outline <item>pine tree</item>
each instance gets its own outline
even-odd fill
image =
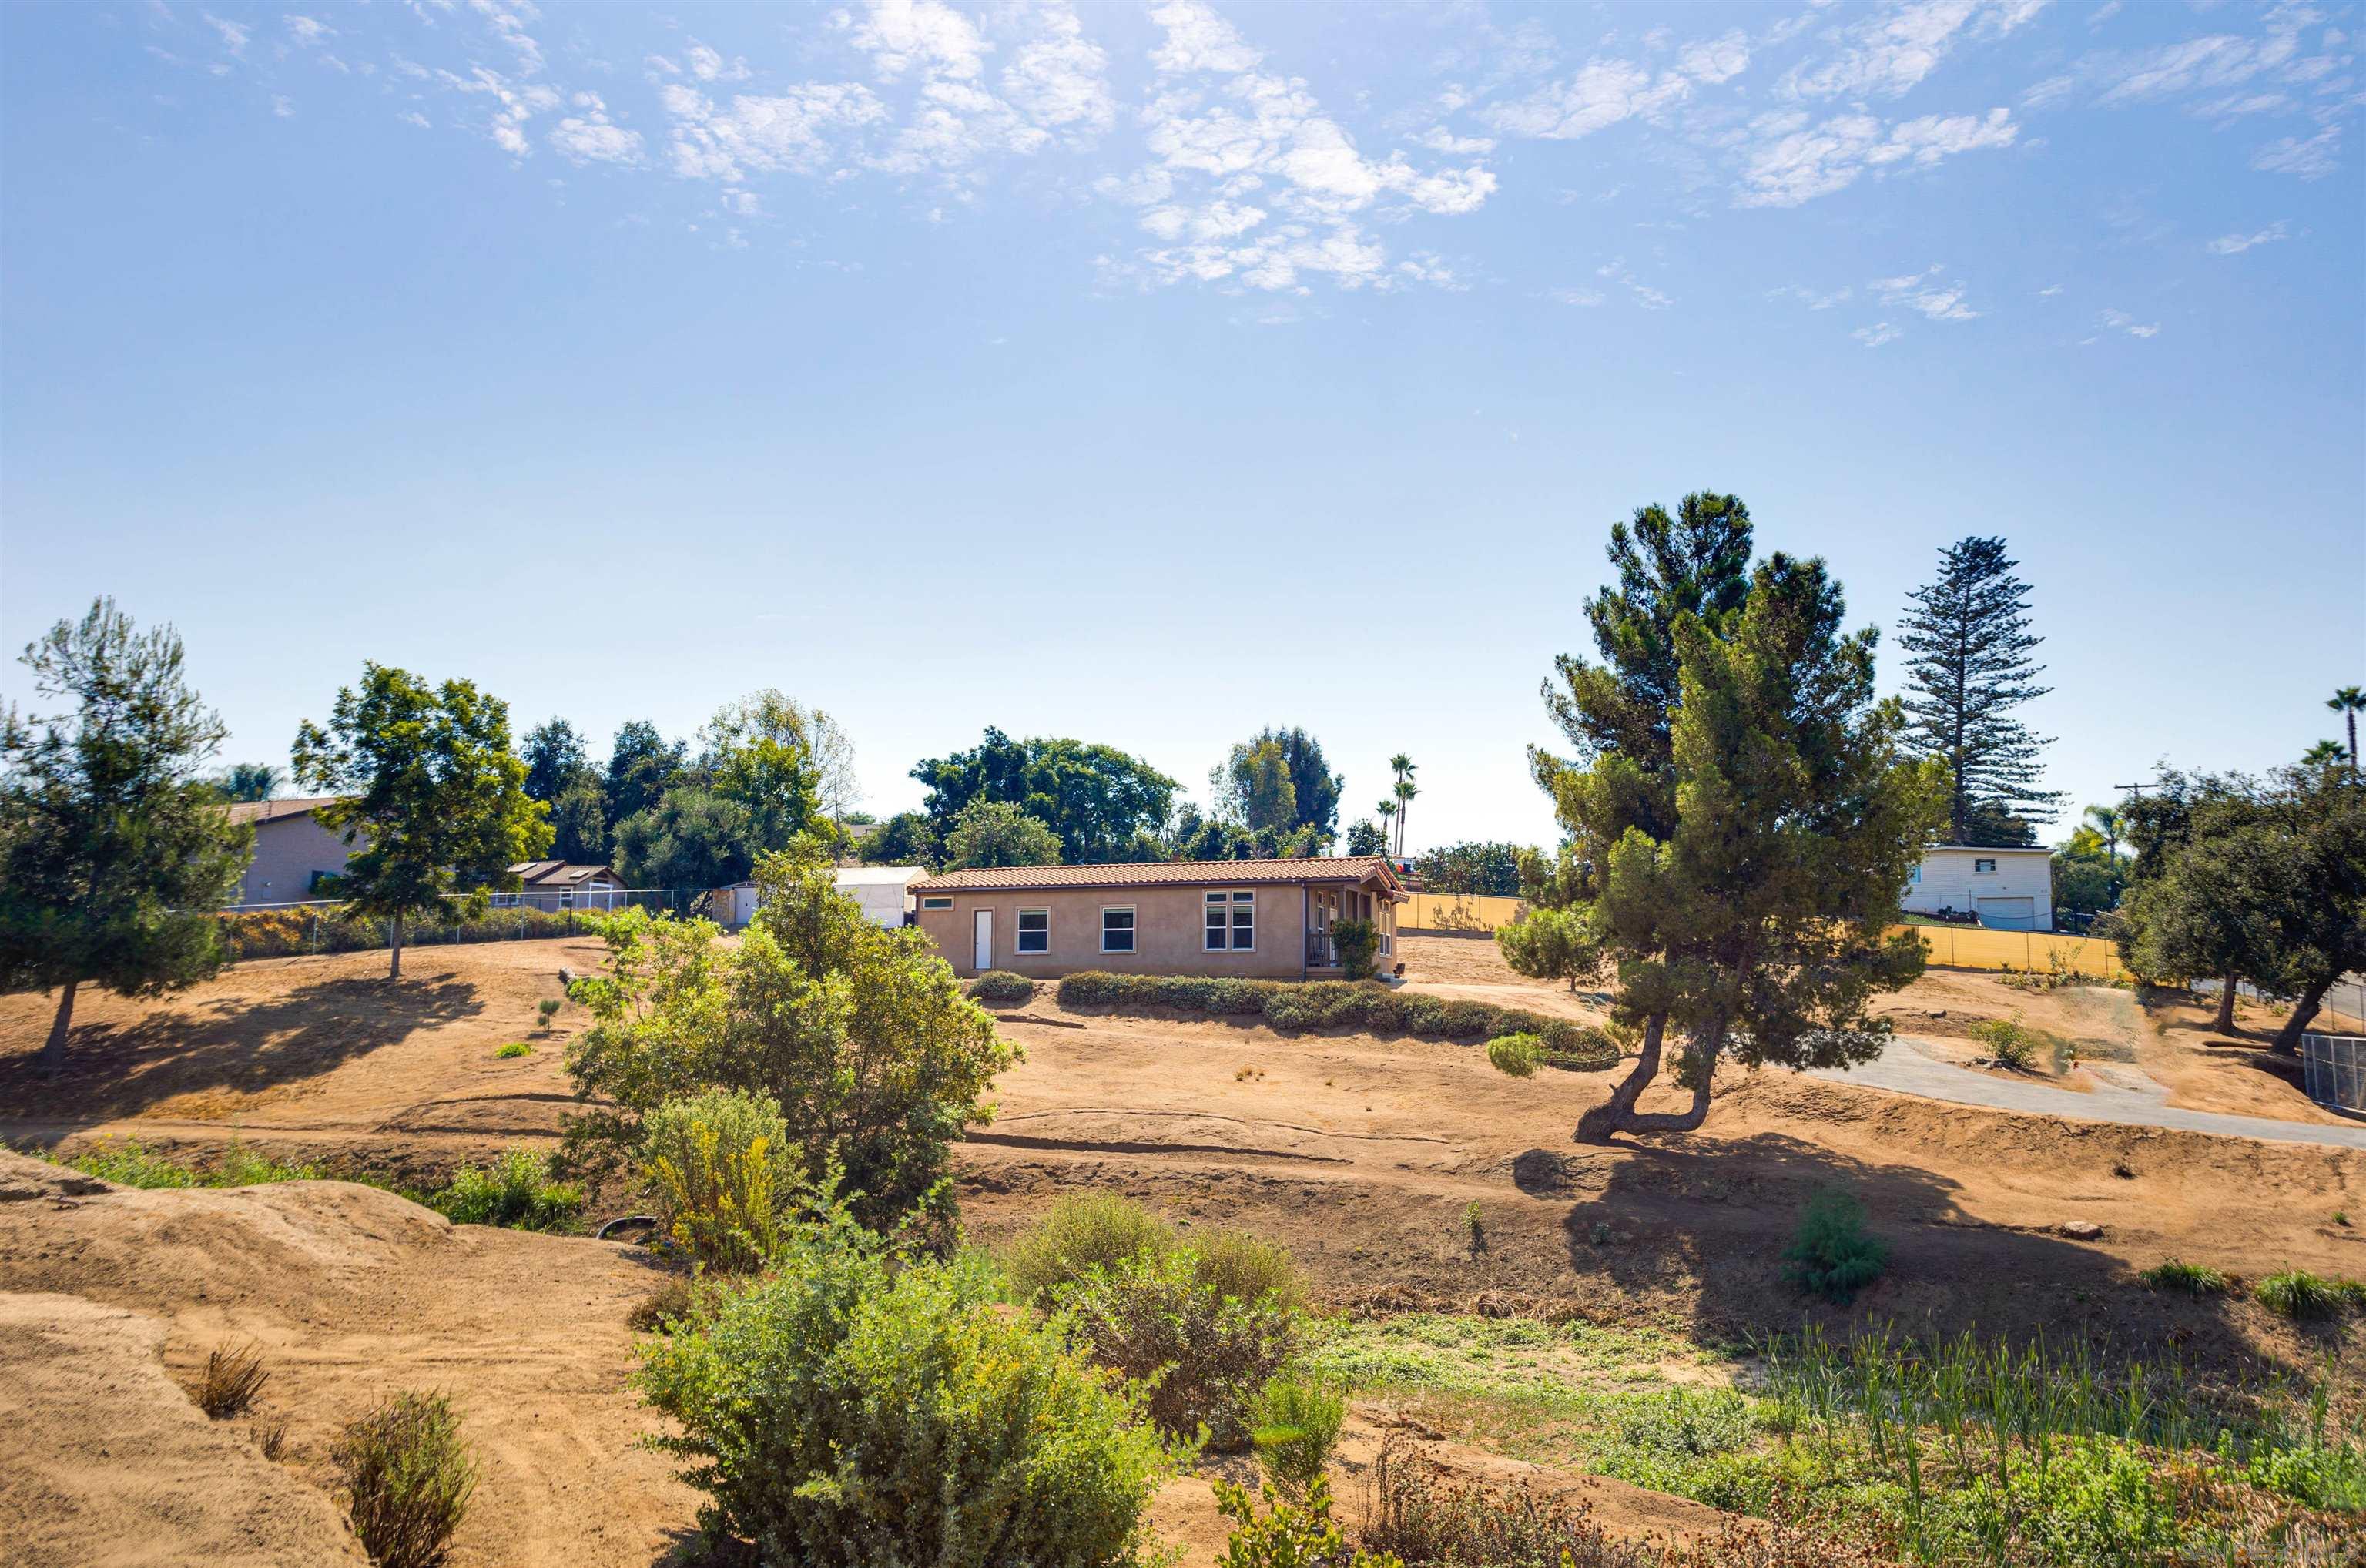
[[[2040,789],[2042,749],[2050,743],[2011,716],[2011,710],[2047,693],[2034,679],[2045,670],[2031,655],[2043,639],[2029,630],[2028,584],[2017,577],[2002,538],[1972,536],[1945,548],[1937,580],[1915,591],[1898,640],[1910,656],[1907,707],[1912,750],[1947,763],[1953,774],[1947,829],[1951,843],[2012,846],[2035,843],[2034,824],[2051,820],[2060,795]]]

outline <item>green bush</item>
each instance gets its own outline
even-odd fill
[[[2025,1025],[2017,1014],[2010,1020],[1985,1020],[1975,1023],[1970,1030],[1972,1037],[1989,1047],[1995,1063],[2016,1071],[2027,1072],[2034,1066],[2044,1035]]]
[[[754,1272],[779,1247],[784,1213],[803,1191],[803,1173],[790,1145],[784,1119],[772,1099],[738,1089],[713,1089],[664,1101],[644,1118],[641,1156],[663,1245],[700,1269],[728,1273]]]
[[[503,1043],[493,1054],[497,1059],[514,1059],[528,1056],[533,1054],[533,1046],[529,1042],[517,1041]]]
[[[2264,1277],[2254,1289],[2257,1299],[2272,1312],[2295,1320],[2321,1320],[2338,1315],[2349,1295],[2342,1280],[2328,1279],[2305,1270],[2287,1269]]]
[[[1162,1431],[1187,1439],[1204,1428],[1207,1441],[1218,1450],[1236,1450],[1248,1444],[1250,1405],[1295,1349],[1296,1318],[1285,1304],[1226,1295],[1200,1279],[1197,1257],[1183,1249],[1158,1256],[1136,1256],[1089,1272],[1055,1291],[1052,1298],[1094,1360],[1144,1386],[1147,1414]]]
[[[1221,1296],[1251,1304],[1295,1312],[1304,1305],[1304,1281],[1289,1250],[1246,1231],[1227,1230],[1192,1238],[1185,1247],[1192,1258],[1196,1280]]]
[[[1173,1228],[1134,1201],[1110,1194],[1085,1193],[1061,1199],[1001,1254],[1001,1264],[1020,1301],[1040,1303],[1054,1290],[1098,1268],[1109,1268],[1137,1256],[1163,1257],[1177,1245]]]
[[[687,1461],[684,1476],[712,1497],[702,1519],[711,1534],[751,1539],[761,1561],[834,1568],[895,1563],[971,1568],[1012,1562],[1121,1564],[1140,1561],[1143,1509],[1172,1461],[1134,1404],[1065,1347],[1059,1327],[995,1308],[996,1277],[981,1258],[899,1262],[840,1211],[793,1227],[767,1278],[722,1295],[712,1316],[644,1346],[636,1382],[648,1404],[681,1423],[682,1435],[650,1441]]]
[[[118,1185],[141,1189],[228,1188],[323,1179],[317,1166],[277,1162],[254,1153],[233,1138],[219,1160],[208,1167],[198,1167],[152,1150],[136,1140],[101,1139],[82,1151],[55,1162]]]
[[[1670,1388],[1661,1396],[1636,1404],[1624,1413],[1617,1423],[1618,1438],[1630,1448],[1670,1458],[1702,1458],[1735,1451],[1750,1440],[1758,1427],[1747,1400],[1729,1389],[1697,1393],[1682,1388]]]
[[[1533,1076],[1544,1055],[1542,1042],[1532,1032],[1522,1032],[1498,1036],[1487,1042],[1486,1052],[1491,1065],[1509,1076],[1525,1078]]]
[[[551,1179],[549,1156],[527,1149],[513,1147],[487,1168],[463,1164],[445,1188],[427,1197],[426,1203],[456,1224],[479,1224],[537,1231],[574,1230],[585,1199],[580,1188]]]
[[[465,1516],[477,1482],[478,1469],[459,1435],[459,1421],[444,1394],[405,1391],[346,1427],[333,1454],[357,1540],[377,1568],[432,1568],[444,1561],[449,1541]]]
[[[1350,1548],[1343,1532],[1332,1518],[1328,1483],[1318,1478],[1301,1502],[1296,1503],[1268,1488],[1265,1497],[1269,1509],[1262,1518],[1256,1515],[1254,1498],[1246,1489],[1218,1479],[1213,1484],[1221,1512],[1235,1523],[1217,1568],[1405,1568],[1400,1558]]]
[[[1358,1029],[1376,1033],[1472,1041],[1525,1032],[1538,1037],[1551,1066],[1606,1071],[1620,1059],[1617,1044],[1604,1030],[1567,1020],[1473,1001],[1399,991],[1380,983],[1337,981],[1299,982],[1142,976],[1081,971],[1059,981],[1058,1000],[1065,1008],[1103,1008],[1121,1012],[1167,1010],[1217,1016],[1261,1016],[1276,1030]]]
[[[1348,981],[1361,981],[1372,976],[1380,942],[1380,932],[1376,922],[1358,919],[1346,919],[1334,921],[1332,938],[1341,967]]]
[[[1323,1481],[1329,1460],[1336,1447],[1346,1409],[1346,1394],[1330,1383],[1279,1376],[1268,1382],[1250,1410],[1250,1433],[1259,1462],[1270,1483],[1290,1498],[1307,1498]]]
[[[2221,1293],[2228,1288],[2229,1280],[2224,1273],[2214,1269],[2169,1258],[2152,1268],[2140,1271],[2139,1278],[2148,1286],[2157,1290],[2173,1290],[2194,1295]]]
[[[1005,1005],[1019,1005],[1032,1000],[1037,984],[1031,978],[1009,971],[989,970],[978,976],[970,987],[970,997],[977,1001]]]
[[[1887,1246],[1865,1230],[1865,1211],[1855,1198],[1835,1189],[1818,1193],[1807,1205],[1792,1247],[1786,1251],[1786,1275],[1802,1290],[1844,1306],[1885,1270]]]

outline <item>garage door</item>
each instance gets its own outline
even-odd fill
[[[2000,930],[2028,931],[2035,928],[2034,902],[2033,897],[1981,897],[1977,900],[1977,912],[1982,928]]]

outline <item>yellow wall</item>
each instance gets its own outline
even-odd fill
[[[1454,896],[1415,892],[1397,910],[1397,929],[1411,931],[1490,932],[1516,919],[1525,908],[1520,898],[1498,896]]]
[[[1924,939],[1929,962],[1934,965],[1983,970],[2061,971],[2105,979],[2130,978],[2112,942],[2100,939],[2049,932],[2021,932],[1948,925],[1892,928],[1911,931]]]

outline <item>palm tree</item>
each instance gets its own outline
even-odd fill
[[[2354,783],[2359,775],[2358,713],[2366,707],[2366,688],[2352,685],[2338,688],[2327,703],[2328,708],[2343,715],[2347,727],[2349,770]]]
[[[1382,842],[1389,853],[1393,854],[1392,820],[1396,815],[1399,807],[1393,798],[1384,798],[1377,804],[1375,809],[1380,822]]]
[[[1405,819],[1410,800],[1419,793],[1412,781],[1415,765],[1407,754],[1398,753],[1390,760],[1394,780],[1392,794],[1395,801],[1396,853],[1400,859],[1403,854]]]
[[[2115,864],[2117,860],[2116,845],[2120,813],[2111,806],[2090,805],[2085,808],[2084,821],[2105,839],[2108,857]]]
[[[2340,740],[2324,739],[2316,742],[2303,755],[2302,762],[2304,767],[2324,768],[2345,765],[2350,754]]]

